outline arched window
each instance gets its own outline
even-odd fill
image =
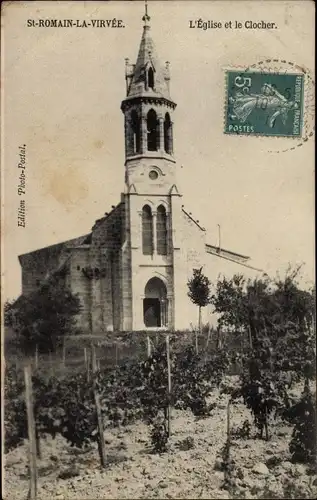
[[[153,255],[153,223],[152,212],[150,206],[145,205],[142,210],[142,246],[143,254],[148,255]]]
[[[171,154],[172,152],[172,126],[169,113],[166,113],[164,121],[164,149],[166,153]]]
[[[140,120],[136,111],[134,110],[131,115],[132,140],[132,149],[133,153],[139,153],[140,151]]]
[[[148,112],[147,119],[147,147],[148,151],[157,151],[158,149],[159,136],[158,123],[157,116],[154,110],[152,109]]]
[[[167,219],[165,207],[162,205],[160,205],[157,210],[156,226],[157,244],[157,253],[160,255],[167,255]]]
[[[152,68],[150,67],[148,71],[148,86],[149,88],[154,89],[154,72]]]

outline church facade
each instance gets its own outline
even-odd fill
[[[207,244],[205,229],[184,208],[177,178],[178,168],[174,155],[174,143],[173,139],[175,102],[171,99],[169,64],[162,65],[157,55],[150,28],[150,19],[146,12],[143,18],[144,26],[136,63],[132,65],[126,59],[126,95],[121,104],[124,121],[125,151],[125,187],[120,202],[94,224],[90,233],[74,239],[19,256],[22,272],[22,294],[29,294],[54,275],[80,297],[82,305],[80,323],[83,328],[98,334],[107,331],[134,331],[156,328],[184,330],[197,323],[197,310],[188,297],[187,281],[194,269],[209,264],[219,273],[228,262],[235,267],[234,272],[243,272],[241,266],[251,268],[248,257]]]

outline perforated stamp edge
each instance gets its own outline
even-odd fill
[[[315,129],[314,121],[315,117],[315,83],[312,76],[312,72],[306,68],[290,61],[275,59],[263,59],[263,60],[246,67],[242,65],[231,65],[222,68],[224,75],[224,94],[223,133],[229,137],[252,137],[263,142],[270,142],[270,147],[267,152],[274,153],[280,153],[290,151],[303,146],[309,139],[313,137]],[[285,74],[302,75],[304,84],[302,94],[302,127],[300,136],[286,135],[288,136],[278,135],[269,135],[253,133],[229,133],[225,131],[227,122],[228,102],[228,72],[242,72],[243,73],[250,72],[254,73]],[[286,142],[292,144],[287,147],[278,148],[278,144]],[[276,144],[276,149],[272,151],[272,139]]]

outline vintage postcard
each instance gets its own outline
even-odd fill
[[[30,1],[2,2],[1,87],[2,340],[4,499],[207,498],[316,498],[315,317],[314,177],[315,67],[315,5],[310,0],[240,0]]]

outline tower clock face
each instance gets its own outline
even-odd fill
[[[158,177],[158,175],[157,171],[153,170],[152,169],[149,173],[149,178],[152,180],[156,180]]]

